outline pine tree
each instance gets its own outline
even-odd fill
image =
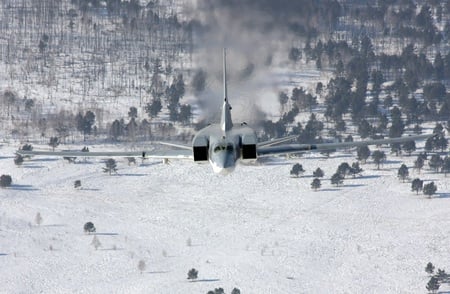
[[[430,168],[437,172],[440,170],[444,163],[442,158],[437,154],[433,154],[430,159],[428,163]]]
[[[442,171],[443,172],[445,176],[450,172],[450,157],[446,156],[443,160]]]
[[[435,184],[433,183],[435,182],[431,182],[431,183],[424,185],[423,190],[423,192],[424,194],[429,196],[430,199],[431,197],[437,190],[437,188]]]
[[[352,162],[352,166],[350,170],[350,174],[354,177],[357,175],[361,174],[363,170],[359,165],[359,163],[358,162],[354,162],[353,164]]]
[[[0,178],[0,187],[5,188],[11,186],[12,182],[12,179],[10,175],[1,175]]]
[[[18,166],[22,165],[22,164],[24,161],[23,155],[22,157],[20,154],[17,154],[14,159],[14,163]]]
[[[197,279],[198,275],[198,271],[194,268],[192,268],[192,269],[188,271],[188,279],[193,280]]]
[[[381,168],[380,167],[380,165],[386,158],[385,152],[377,150],[372,153],[372,158],[377,165],[377,169]]]
[[[438,280],[439,282],[443,282],[447,280],[448,275],[445,271],[445,270],[438,269],[435,275],[435,276]]]
[[[425,270],[427,273],[431,275],[432,274],[433,274],[435,268],[433,264],[430,262],[429,262],[426,267]]]
[[[408,155],[412,155],[410,154],[416,150],[416,148],[415,141],[408,141],[410,142],[405,142],[403,145],[403,149]]]
[[[52,146],[53,152],[54,150],[60,143],[59,138],[57,137],[50,137],[49,144],[48,144],[51,148]]]
[[[440,286],[439,280],[435,277],[433,275],[429,281],[426,286],[426,289],[430,291],[432,292],[430,293],[436,293]]]
[[[404,164],[402,164],[398,171],[398,176],[403,182],[408,178],[409,174],[409,172],[407,166]]]
[[[105,161],[105,168],[104,166],[103,170],[105,173],[109,173],[110,176],[112,172],[117,172],[117,165],[115,160],[111,158]]]
[[[363,162],[361,163],[365,163],[366,161],[369,157],[371,153],[369,147],[367,146],[361,146],[357,148],[357,160]]]
[[[423,157],[419,155],[415,161],[414,164],[414,168],[418,170],[420,174],[420,170],[423,168],[424,164],[424,160]]]
[[[415,191],[416,193],[416,194],[423,189],[423,180],[421,180],[418,178],[417,178],[412,181],[411,186],[412,191]]]
[[[343,183],[344,178],[343,177],[340,173],[335,173],[331,178],[331,184],[338,186]]]
[[[290,174],[296,177],[300,176],[298,175],[304,172],[304,170],[301,164],[297,163],[295,164],[294,164],[290,172]]]
[[[344,162],[339,165],[337,169],[337,173],[339,173],[344,179],[346,175],[350,173],[351,168],[349,164],[346,162]]]
[[[84,232],[90,234],[96,232],[96,229],[93,223],[91,222],[87,222],[84,226]]]
[[[313,177],[318,178],[320,178],[324,176],[324,173],[322,169],[318,168],[313,172]]]
[[[311,185],[312,189],[314,189],[316,191],[321,187],[321,183],[320,179],[316,178],[312,181]]]

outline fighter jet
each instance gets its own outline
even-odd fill
[[[36,156],[40,155],[49,156],[76,157],[131,157],[156,158],[165,160],[174,159],[190,159],[196,162],[209,162],[214,172],[223,175],[233,172],[239,161],[253,161],[262,156],[299,153],[311,151],[324,151],[352,147],[406,142],[416,140],[422,140],[432,136],[432,134],[383,139],[352,142],[326,143],[316,144],[282,144],[297,138],[297,136],[290,136],[263,142],[259,142],[255,131],[245,123],[233,124],[231,113],[232,108],[228,100],[227,85],[226,54],[225,48],[223,54],[223,103],[221,111],[220,124],[212,124],[200,130],[194,137],[191,145],[183,145],[166,142],[159,143],[174,147],[178,150],[156,151],[152,150],[134,151],[100,152],[60,151],[32,151],[18,150],[16,154],[31,156]]]

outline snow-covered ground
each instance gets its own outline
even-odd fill
[[[167,165],[152,161],[128,167],[126,160],[119,160],[117,176],[102,173],[103,164],[100,158],[74,164],[48,157],[36,158],[17,168],[13,162],[13,152],[17,145],[4,143],[0,150],[0,174],[10,174],[13,179],[13,187],[0,190],[0,293],[203,293],[222,286],[228,294],[235,286],[243,293],[424,293],[429,277],[423,269],[429,261],[443,269],[450,264],[448,228],[450,224],[449,204],[450,183],[443,175],[424,170],[419,174],[411,168],[415,156],[389,157],[379,171],[372,162],[362,165],[364,171],[361,177],[346,179],[342,187],[332,186],[329,179],[341,162],[355,162],[355,154],[343,152],[333,154],[328,159],[316,153],[297,159],[274,159],[258,165],[240,166],[229,177],[214,175],[209,165],[198,165],[182,160]],[[432,199],[411,192],[410,183],[403,183],[396,178],[397,170],[403,162],[408,165],[411,178],[419,177],[427,182],[433,180],[438,185],[438,194]],[[311,189],[312,173],[318,166],[326,172],[321,189],[315,192]],[[89,220],[95,224],[101,246],[96,250],[91,244],[94,236],[83,233],[83,226]],[[306,172],[301,178],[291,178],[288,173],[295,162],[301,162]],[[192,267],[200,272],[195,282],[187,281],[187,273]],[[146,268],[142,274],[137,267],[140,260],[146,261]],[[35,216],[39,212],[44,220],[40,226],[35,223]],[[81,180],[82,189],[74,189],[74,180]]]

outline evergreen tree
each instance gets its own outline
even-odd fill
[[[188,104],[184,104],[180,106],[180,111],[178,117],[179,121],[184,124],[189,124],[191,121],[192,115],[191,106]]]
[[[416,193],[416,194],[423,189],[423,180],[421,180],[418,178],[417,178],[412,181],[411,186],[412,191],[415,191]]]
[[[301,164],[297,163],[295,164],[294,164],[290,172],[291,175],[297,177],[304,172],[304,170]]]
[[[442,171],[445,175],[446,176],[450,171],[450,157],[446,156],[443,161],[442,170]]]
[[[11,186],[12,182],[12,179],[10,175],[1,175],[0,178],[0,187],[5,188]]]
[[[129,110],[128,115],[131,120],[133,118],[136,119],[138,115],[137,112],[137,108],[133,106],[129,108]]]
[[[436,293],[440,286],[439,280],[435,277],[433,275],[429,281],[426,286],[426,289],[432,293]]]
[[[435,172],[439,172],[439,171],[443,165],[444,162],[442,158],[437,154],[433,154],[430,159],[428,163],[430,168],[434,170]]]
[[[365,163],[366,161],[369,157],[371,153],[369,147],[367,146],[360,146],[358,147],[357,148],[357,160],[362,161],[360,162]]]
[[[409,154],[407,155],[412,155],[410,154],[416,150],[416,148],[415,141],[408,141],[410,142],[405,142],[403,145],[403,150],[407,153]]]
[[[398,107],[395,106],[391,111],[391,120],[392,118],[391,126],[389,130],[389,137],[392,138],[399,137],[403,134],[405,126],[402,120],[401,116],[401,112]]]
[[[358,127],[358,133],[363,139],[369,137],[372,133],[373,129],[371,125],[366,121],[368,120],[363,119],[359,122]]]
[[[423,168],[424,164],[424,160],[423,157],[419,155],[415,161],[414,164],[414,168],[418,170],[420,174],[420,170]]]
[[[145,112],[148,114],[150,118],[154,118],[161,112],[162,108],[162,104],[160,99],[153,99],[151,103],[148,103],[145,107]]]
[[[232,294],[241,294],[241,292],[238,288],[234,288],[231,293]]]
[[[349,164],[345,162],[339,165],[337,169],[337,173],[341,174],[344,179],[346,175],[350,173],[351,168]]]
[[[188,271],[188,279],[193,280],[197,279],[198,275],[198,271],[194,268],[192,268],[192,269]]]
[[[363,170],[359,165],[359,163],[358,162],[354,162],[354,164],[353,162],[350,170],[350,174],[354,177],[357,175],[361,174]]]
[[[344,178],[343,177],[340,173],[336,172],[338,173],[335,173],[331,178],[331,184],[338,186],[343,183]]]
[[[315,190],[316,191],[321,187],[321,183],[320,179],[316,178],[312,181],[311,186],[311,188]]]
[[[113,140],[118,140],[118,138],[124,134],[124,127],[118,119],[114,120],[111,126],[110,130],[110,134]]]
[[[60,143],[59,138],[55,137],[50,137],[49,144],[49,146],[51,146],[53,150],[54,152],[54,150]]]
[[[431,197],[437,190],[437,188],[433,181],[432,182],[425,185],[424,185],[423,189],[423,193],[431,198]]]
[[[438,282],[443,282],[447,280],[448,275],[445,271],[445,270],[438,269],[435,275],[435,277],[440,281]]]
[[[117,164],[115,160],[111,158],[105,161],[105,168],[104,166],[103,170],[105,173],[109,173],[110,176],[112,172],[117,172]]]
[[[386,156],[384,152],[379,150],[375,150],[372,154],[372,158],[377,166],[377,170],[378,169],[380,168],[380,164],[386,160]]]
[[[24,161],[23,155],[22,157],[20,154],[17,154],[14,159],[14,163],[18,166],[22,165],[22,164]]]
[[[96,229],[93,223],[91,222],[87,222],[86,224],[85,222],[84,228],[84,232],[90,234],[96,232]]]
[[[432,274],[433,274],[435,268],[433,264],[430,262],[429,262],[426,267],[425,270],[427,273],[431,275]]]
[[[407,166],[404,164],[402,164],[398,171],[398,176],[403,182],[408,178],[409,174],[409,172]]]
[[[313,172],[313,177],[318,178],[320,178],[324,176],[324,173],[322,169],[318,168]]]

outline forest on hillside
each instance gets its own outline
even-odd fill
[[[370,137],[399,136],[405,133],[421,133],[425,122],[444,131],[450,124],[450,97],[447,90],[450,78],[450,56],[448,42],[450,35],[450,1],[411,1],[407,0],[363,1],[312,0],[292,1],[196,1],[44,0],[2,0],[0,4],[0,77],[0,116],[3,137],[17,139],[23,142],[37,140],[44,142],[56,137],[61,142],[114,142],[119,141],[136,142],[161,138],[185,141],[190,139],[195,129],[207,123],[199,118],[206,92],[217,83],[219,66],[210,61],[224,45],[241,55],[238,72],[231,72],[231,81],[251,81],[258,72],[268,72],[273,68],[285,68],[295,72],[311,66],[320,71],[332,71],[330,78],[305,87],[294,85],[273,90],[271,95],[279,102],[279,116],[269,114],[256,123],[260,136],[264,139],[296,134],[303,143],[331,139],[351,140],[348,136]]]

